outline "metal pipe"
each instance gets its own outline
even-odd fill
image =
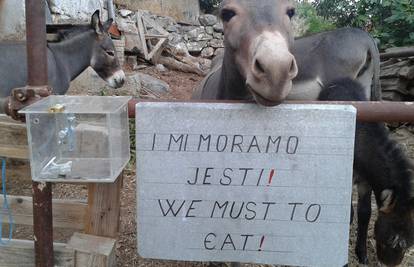
[[[26,30],[27,52],[28,76],[28,86],[46,86],[48,83],[47,60],[47,48],[46,28],[45,5],[44,0],[25,0],[26,16]]]
[[[358,110],[357,117],[358,121],[363,122],[414,122],[414,102],[333,102],[303,101],[287,101],[286,104],[323,104],[346,105],[352,105]],[[162,101],[131,100],[129,103],[129,114],[130,118],[135,118],[135,105],[139,102],[164,102]],[[202,103],[254,103],[247,101],[219,101],[215,100],[211,101],[201,101],[199,100],[195,101],[191,100],[185,102]],[[183,102],[181,101],[166,101],[169,102]]]
[[[108,16],[109,19],[113,19],[115,21],[116,16],[115,13],[114,5],[113,0],[107,0],[107,4]]]
[[[32,182],[33,200],[33,219],[35,255],[35,267],[53,267],[54,265],[53,234],[52,202],[52,187],[51,183],[44,183]]]
[[[28,75],[27,88],[42,88],[47,89],[48,85],[47,52],[46,24],[45,5],[45,0],[25,0],[26,18],[27,63],[28,69]],[[52,188],[51,183],[41,183],[33,182],[32,186],[33,190],[33,213],[35,257],[35,267],[54,267],[53,237],[52,193]]]

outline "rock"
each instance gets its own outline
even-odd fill
[[[138,74],[134,73],[132,74],[127,74],[126,77],[124,86],[118,89],[113,89],[112,88],[111,93],[118,96],[128,96],[139,97],[141,89],[142,84],[141,81],[141,76]]]
[[[136,69],[138,65],[137,56],[135,55],[131,56],[126,56],[126,64],[131,67],[131,69],[135,70]]]
[[[208,47],[204,48],[201,52],[201,57],[206,58],[210,58],[214,56],[214,52],[215,52],[214,48],[210,47]]]
[[[142,44],[140,39],[138,35],[137,34],[127,33],[126,32],[124,33],[125,39],[125,51],[128,52],[136,54],[140,53],[142,49]]]
[[[158,25],[165,29],[169,26],[175,26],[177,24],[175,20],[172,18],[167,16],[165,17],[160,16],[156,16],[152,18]]]
[[[49,0],[48,2],[52,15],[53,23],[57,24],[70,23],[78,24],[81,23],[90,23],[91,15],[97,10],[101,10],[101,20],[106,20],[108,16],[107,12],[104,8],[106,0],[73,1],[63,0]]]
[[[161,64],[157,64],[156,66],[156,70],[159,72],[167,72],[168,70],[165,66]]]
[[[183,38],[182,35],[181,35],[177,33],[170,33],[168,39],[168,43],[171,45],[175,45],[179,43],[183,42]]]
[[[188,40],[194,41],[198,40],[199,36],[203,36],[201,35],[205,34],[205,29],[203,27],[199,27],[197,28],[196,28],[187,32],[186,35],[187,37],[188,35]]]
[[[223,48],[219,48],[215,50],[214,54],[215,58],[216,56],[220,56],[224,55],[225,49]]]
[[[141,87],[140,76],[135,75],[127,75],[123,88],[115,89],[109,86],[105,81],[100,78],[92,68],[88,68],[78,77],[72,82],[69,90],[69,94],[90,95],[122,95],[139,96],[140,89]]]
[[[224,37],[222,33],[214,32],[213,34],[213,38],[216,39],[223,40]]]
[[[222,22],[220,22],[216,23],[213,27],[214,31],[220,33],[224,33],[224,30]]]
[[[187,44],[183,42],[178,42],[180,43],[172,44],[170,43],[168,44],[166,49],[171,55],[176,56],[184,57],[188,55],[189,55]]]
[[[161,94],[169,92],[170,89],[168,84],[162,81],[151,76],[144,74],[140,73],[138,74],[140,79],[142,88],[143,88],[149,91],[159,94]]]
[[[133,20],[124,18],[117,18],[117,25],[118,29],[122,32],[135,34],[139,34],[138,28]]]
[[[200,27],[195,26],[190,26],[184,25],[186,26],[181,26],[180,28],[182,32],[182,33],[186,33],[193,30]]]
[[[166,27],[166,30],[171,33],[175,33],[179,31],[177,26],[173,25],[170,25]]]
[[[95,71],[90,67],[89,67],[80,75],[74,80],[70,83],[69,93],[70,95],[73,91],[75,93],[73,94],[86,95],[100,95],[101,91],[107,87],[109,87],[105,81],[101,79]]]
[[[204,47],[206,47],[208,42],[206,41],[203,41],[199,42],[188,42],[187,45],[188,51],[191,53],[200,53]]]
[[[213,35],[214,34],[214,30],[212,26],[209,26],[205,27],[205,32],[210,35]]]
[[[199,21],[202,26],[211,26],[215,25],[218,21],[217,17],[213,15],[209,14],[204,14],[206,15],[202,15],[199,17]]]
[[[125,9],[121,9],[120,11],[119,9],[119,14],[123,17],[125,18],[133,14],[135,12]]]
[[[208,45],[214,48],[224,48],[224,44],[223,40],[214,39],[210,41],[209,41]]]

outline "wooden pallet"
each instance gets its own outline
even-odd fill
[[[141,12],[137,12],[136,19],[141,41],[145,59],[149,61],[157,62],[156,61],[162,51],[161,49],[164,44],[168,39],[169,33],[166,31],[154,21],[150,19],[145,17]],[[154,34],[149,34],[147,30],[150,28],[157,32]],[[153,47],[151,43],[152,40],[157,40],[156,44]]]

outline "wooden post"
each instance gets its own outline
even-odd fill
[[[93,184],[89,185],[88,204],[88,211],[86,215],[85,226],[85,232],[87,234],[105,237],[116,238],[119,232],[120,214],[120,195],[123,183],[123,172],[113,184]]]

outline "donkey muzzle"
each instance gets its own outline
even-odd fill
[[[125,74],[123,70],[118,70],[111,76],[106,80],[109,85],[114,88],[119,88],[123,86],[125,82]]]

